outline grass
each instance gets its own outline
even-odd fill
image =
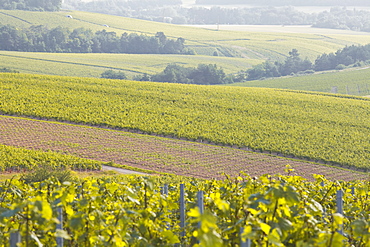
[[[370,69],[366,67],[356,70],[350,69],[342,71],[333,71],[325,73],[310,75],[290,77],[278,78],[262,80],[251,81],[240,83],[231,84],[231,86],[251,87],[274,88],[311,91],[315,91],[328,93],[332,92],[333,87],[337,87],[337,93],[344,94],[348,94],[362,96],[370,95]]]
[[[0,51],[0,67],[4,67],[20,71],[24,73],[58,75],[88,77],[100,77],[100,74],[106,70],[111,69],[121,70],[130,77],[142,73],[155,74],[162,71],[168,64],[173,63],[188,67],[196,67],[199,63],[215,64],[223,68],[226,73],[235,73],[262,62],[264,60],[258,59],[232,58],[228,57],[206,56],[166,55],[130,54],[79,54],[57,53],[39,53]]]

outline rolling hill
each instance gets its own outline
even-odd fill
[[[119,34],[126,32],[132,32],[153,35],[157,32],[163,32],[169,37],[177,38],[182,37],[186,40],[186,44],[195,50],[200,55],[212,55],[216,48],[223,56],[239,56],[252,59],[277,59],[285,57],[290,50],[294,48],[298,49],[302,56],[314,59],[319,55],[326,52],[332,52],[346,45],[355,44],[364,44],[368,42],[370,35],[359,35],[355,32],[351,35],[333,34],[285,33],[285,34],[270,32],[248,32],[207,29],[153,22],[108,15],[93,13],[73,11],[57,12],[39,12],[0,10],[0,23],[4,25],[9,24],[14,25],[20,28],[35,25],[46,25],[51,28],[59,26],[67,27],[72,29],[80,27],[88,28],[94,31],[105,29],[109,31],[113,31]],[[65,16],[71,16],[74,18],[69,18]]]
[[[342,71],[332,71],[310,75],[293,76],[293,77],[274,78],[263,80],[250,81],[232,84],[230,86],[252,87],[273,88],[313,91],[328,93],[336,93],[353,95],[364,96],[370,95],[370,69],[367,67],[356,69],[350,69]]]
[[[7,74],[1,74],[0,85],[3,92],[0,99],[0,111],[4,114],[34,117],[114,128],[129,129],[151,134],[159,134],[192,140],[239,147],[306,159],[320,161],[358,169],[368,170],[370,157],[368,150],[370,141],[369,100],[359,97],[348,97],[336,95],[272,89],[219,86],[204,86],[124,81],[84,78]]]

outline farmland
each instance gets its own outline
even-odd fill
[[[62,75],[85,77],[99,77],[106,70],[110,69],[121,70],[130,77],[143,73],[153,74],[161,72],[168,64],[175,63],[188,67],[197,67],[198,64],[203,63],[217,64],[227,73],[235,73],[262,62],[264,60],[258,59],[252,59],[209,56],[166,55],[134,54],[77,54],[55,53],[38,53],[22,52],[0,51],[0,68],[4,67],[17,70],[23,73],[37,74]]]
[[[370,95],[370,84],[369,80],[370,72],[370,68],[363,68],[356,70],[334,71],[312,75],[278,78],[245,82],[232,84],[231,86],[254,87],[271,88],[275,88],[297,90],[315,91],[328,93],[332,92],[333,87],[337,87],[337,93],[363,96]]]
[[[368,169],[369,154],[367,151],[369,143],[369,100],[357,97],[341,97],[337,95],[270,89],[249,88],[220,86],[203,86],[123,81],[97,79],[27,75],[1,74],[1,84],[2,93],[0,103],[0,111],[6,114],[28,116],[117,128],[137,130],[147,133],[161,134],[189,140],[198,140],[231,146],[246,147],[256,150],[280,153],[284,155],[323,161],[345,166]]]
[[[299,175],[309,180],[313,179],[312,174],[321,174],[330,179],[350,180],[367,178],[366,174],[304,161],[290,159],[258,153],[254,153],[246,150],[175,139],[100,128],[29,119],[0,116],[0,134],[2,138],[0,144],[38,150],[50,150],[79,157],[102,162],[113,162],[120,165],[124,165],[141,169],[148,169],[156,172],[174,174],[185,176],[209,179],[216,178],[221,179],[226,177],[222,173],[235,177],[242,171],[252,176],[260,176],[264,174],[286,174],[285,170],[288,163],[294,170],[293,174]]]
[[[96,31],[104,29],[120,34],[124,32],[132,32],[150,35],[154,35],[157,32],[164,32],[168,37],[175,38],[181,37],[185,39],[188,46],[193,49],[200,55],[212,55],[216,48],[223,56],[237,56],[246,57],[252,59],[279,59],[284,58],[291,49],[295,48],[299,50],[303,57],[314,59],[319,55],[323,53],[333,52],[341,48],[346,45],[355,44],[363,44],[367,43],[369,39],[369,35],[359,35],[355,32],[352,34],[332,34],[328,33],[324,34],[285,33],[283,37],[281,33],[271,32],[249,32],[205,29],[167,24],[93,13],[73,11],[74,12],[44,12],[10,11],[2,10],[0,13],[0,23],[15,25],[19,27],[28,27],[31,25],[46,25],[52,28],[58,26],[62,26],[72,28],[84,27]],[[73,19],[65,17],[72,14]],[[107,24],[109,28],[102,26]]]

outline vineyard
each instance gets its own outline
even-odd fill
[[[123,81],[27,75],[1,74],[0,112],[11,115],[20,115],[107,127],[127,129],[205,142],[240,147],[289,156],[326,162],[343,166],[368,170],[370,155],[368,151],[370,143],[369,100],[363,98],[314,93],[268,89],[212,86],[178,85],[172,84]]]
[[[246,176],[220,181],[179,180],[175,177],[167,178],[128,177],[122,178],[90,179],[79,182],[66,182],[62,184],[55,180],[51,179],[42,183],[27,184],[17,180],[9,180],[0,185],[0,230],[1,246],[9,246],[10,235],[14,238],[15,234],[21,237],[21,246],[63,246],[107,246],[172,246],[177,243],[181,246],[241,246],[249,241],[254,246],[353,246],[366,247],[370,241],[369,208],[370,184],[366,182],[331,182],[318,175],[315,182],[307,182],[300,177],[275,177],[263,176],[257,179]],[[343,194],[338,200],[338,190]]]
[[[333,87],[337,88],[337,93],[363,96],[370,95],[370,84],[368,79],[370,75],[370,69],[364,68],[365,69],[343,71],[337,72],[332,72],[320,74],[302,76],[279,78],[264,80],[253,81],[231,84],[233,86],[257,87],[268,88],[275,88],[297,90],[315,91],[328,93],[333,91]]]
[[[226,174],[233,177],[237,177],[241,171],[253,176],[260,176],[264,174],[285,174],[286,165],[290,165],[292,169],[291,175],[298,175],[312,181],[312,174],[320,174],[331,180],[341,180],[348,181],[364,179],[368,179],[368,174],[300,160],[289,159],[268,154],[250,152],[246,150],[175,139],[108,129],[46,121],[13,117],[0,116],[0,144],[25,148],[35,150],[50,150],[61,153],[67,153],[78,157],[105,162],[109,165],[132,170],[144,169],[145,173],[155,172],[161,174],[166,173],[198,178],[209,179],[213,178],[224,179]],[[9,158],[9,167],[19,165],[19,159],[15,159],[13,164]],[[13,157],[23,157],[23,153],[17,154],[15,148]],[[42,163],[48,162],[43,159]]]
[[[0,144],[0,172],[18,172],[22,171],[33,170],[41,166],[48,166],[51,168],[69,168],[77,170],[101,170],[101,166],[103,162],[94,161],[73,156],[54,152],[45,152],[37,150],[30,150],[22,148],[17,148]]]

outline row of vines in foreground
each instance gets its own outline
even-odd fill
[[[81,158],[70,155],[63,154],[49,151],[45,152],[37,150],[31,150],[20,148],[12,147],[4,145],[0,145],[0,172],[17,172],[22,171],[33,170],[41,166],[52,168],[50,169],[70,168],[74,170],[101,170],[103,162],[95,161]]]
[[[370,241],[370,185],[369,181],[351,182],[331,182],[318,175],[315,182],[307,182],[300,177],[268,177],[252,178],[246,176],[220,181],[207,181],[185,180],[185,198],[187,215],[184,228],[179,227],[179,182],[174,179],[170,182],[168,194],[161,194],[161,187],[165,181],[160,178],[137,177],[90,179],[79,182],[66,182],[62,184],[52,179],[40,183],[30,184],[9,180],[0,185],[0,232],[1,246],[7,246],[10,232],[19,231],[22,237],[22,246],[56,246],[56,237],[63,238],[65,246],[172,246],[177,243],[183,246],[222,246],[238,246],[242,240],[250,239],[253,246],[367,246]],[[344,190],[344,200],[343,214],[337,213],[335,195],[337,190]],[[204,191],[204,214],[200,212],[196,202],[196,195],[199,190]],[[63,228],[55,231],[59,209],[63,211]],[[354,194],[350,193],[353,186]]]
[[[182,138],[203,140],[221,144],[233,145],[310,159],[315,159],[369,170],[370,151],[370,101],[362,98],[329,95],[271,89],[210,86],[180,85],[160,83],[120,81],[96,79],[10,74],[0,74],[0,112],[11,115],[23,115],[81,123],[139,130],[149,133],[163,134]]]

